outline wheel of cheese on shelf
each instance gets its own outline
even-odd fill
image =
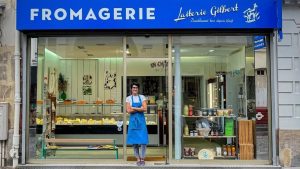
[[[214,152],[212,150],[206,149],[201,149],[198,153],[198,159],[202,159],[200,160],[207,159],[214,159]]]

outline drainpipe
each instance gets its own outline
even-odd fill
[[[182,112],[182,101],[181,103],[182,97],[182,87],[181,80],[182,82],[181,75],[180,54],[180,47],[179,45],[175,45],[175,113],[174,117],[175,121],[175,158],[176,160],[180,160],[181,159],[181,155],[182,143],[181,145],[182,131],[181,116]]]
[[[14,124],[13,143],[12,148],[10,151],[10,155],[13,159],[13,165],[14,169],[18,164],[19,154],[19,136],[20,138],[19,131],[20,111],[21,98],[20,93],[20,49],[20,32],[16,30],[15,33],[15,49],[14,53],[15,65],[15,107],[14,120]]]

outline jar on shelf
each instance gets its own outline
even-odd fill
[[[205,108],[202,109],[202,114],[203,116],[207,116],[208,114],[208,110]]]
[[[192,147],[190,149],[190,156],[195,156],[195,149],[196,148]]]
[[[229,116],[233,115],[233,112],[232,105],[228,105],[228,114]]]

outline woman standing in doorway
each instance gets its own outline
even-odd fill
[[[144,113],[147,109],[147,105],[146,101],[145,96],[141,95],[140,96],[138,92],[139,88],[139,84],[138,83],[134,83],[130,85],[131,89],[131,95],[126,98],[126,107],[127,113],[131,114],[130,115],[128,131],[127,140],[127,144],[129,144],[133,145],[134,153],[134,154],[137,159],[137,165],[140,166],[144,166],[145,164],[145,160],[144,162],[146,151],[146,146],[148,143],[148,133]],[[141,146],[141,153],[139,150]]]

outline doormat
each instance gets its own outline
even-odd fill
[[[165,161],[165,157],[163,156],[149,156],[145,158],[145,161]],[[132,156],[128,156],[127,159],[127,161],[136,161],[137,160],[136,157]]]

